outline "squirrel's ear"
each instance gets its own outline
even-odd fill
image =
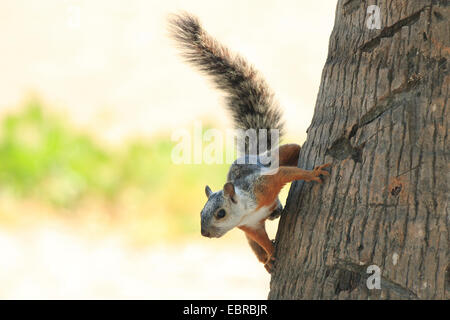
[[[207,197],[208,199],[212,193],[213,193],[209,186],[207,184],[205,188],[205,193]]]
[[[230,197],[231,200],[235,203],[236,203],[235,196],[235,189],[233,183],[229,182],[228,182],[224,185],[223,189],[224,193],[225,196]]]

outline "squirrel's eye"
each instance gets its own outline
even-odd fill
[[[225,210],[223,209],[222,209],[218,211],[217,214],[217,218],[219,218],[219,219],[224,217],[226,214]]]

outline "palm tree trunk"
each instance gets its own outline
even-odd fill
[[[285,209],[280,221],[276,239],[276,263],[271,282],[270,299],[450,299],[450,288],[448,190],[449,176],[448,113],[450,37],[450,1],[428,0],[402,1],[396,0],[362,1],[358,0],[338,0],[334,28],[330,38],[328,57],[324,67],[314,115],[308,131],[308,137],[300,153],[299,166],[308,170],[321,163],[332,162],[331,174],[322,185],[298,181],[292,185]],[[380,271],[380,290],[370,285],[378,275],[367,271],[372,265]],[[368,8],[372,2],[379,7],[379,16],[375,7]],[[377,16],[381,28],[377,30]]]

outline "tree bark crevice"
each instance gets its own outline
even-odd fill
[[[392,37],[404,27],[406,26],[410,26],[415,23],[418,22],[423,11],[431,8],[431,4],[423,7],[417,11],[411,14],[404,18],[397,21],[397,22],[390,26],[383,28],[378,35],[365,43],[358,48],[364,52],[370,52],[381,43],[381,38],[388,38]]]

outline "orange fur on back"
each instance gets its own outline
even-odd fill
[[[297,144],[286,144],[279,147],[279,165],[282,166],[293,166],[297,167],[299,154],[301,147]]]

